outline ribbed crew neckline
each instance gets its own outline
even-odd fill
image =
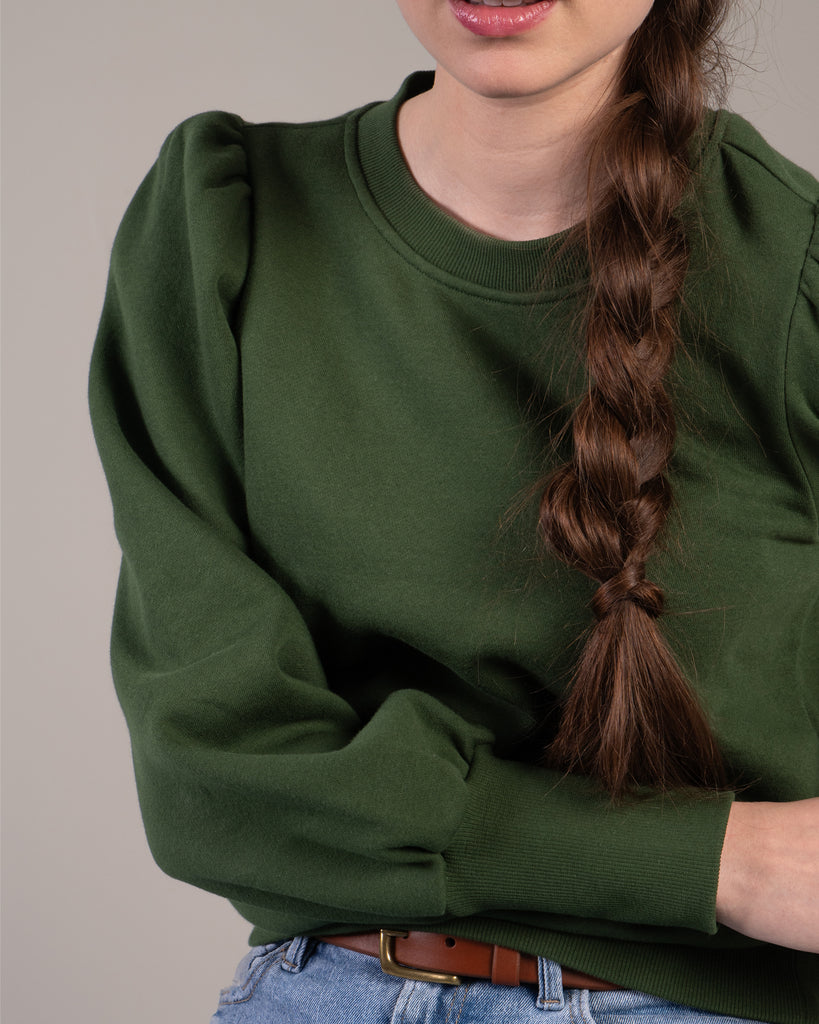
[[[526,241],[505,241],[469,228],[446,213],[427,196],[414,179],[401,152],[397,134],[397,112],[404,101],[431,88],[434,74],[429,71],[411,74],[392,99],[351,114],[347,127],[347,160],[351,178],[365,210],[390,243],[420,268],[453,286],[514,301],[547,301],[582,285],[587,277],[586,261],[576,248],[565,247],[567,231],[545,238]]]

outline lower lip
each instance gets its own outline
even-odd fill
[[[462,25],[476,35],[492,37],[506,37],[525,33],[541,22],[548,14],[557,0],[545,0],[526,6],[522,5],[515,7],[499,7],[470,3],[466,0],[449,0],[450,6],[455,16]]]

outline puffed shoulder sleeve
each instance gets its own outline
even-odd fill
[[[651,799],[616,814],[591,784],[496,756],[491,730],[422,688],[368,679],[386,697],[364,717],[332,687],[307,626],[286,589],[253,559],[244,499],[241,364],[243,287],[252,259],[252,207],[241,121],[225,115],[201,115],[175,129],[137,193],[118,231],[91,373],[90,400],[95,433],[111,491],[123,557],[112,632],[112,663],[116,688],[130,728],[140,802],[152,853],[167,873],[231,898],[255,922],[261,914],[278,937],[337,924],[409,925],[480,914],[522,914],[540,924],[555,914],[714,932],[714,895],[728,801],[706,801],[675,809]]]
[[[819,214],[818,210],[811,242],[808,248],[790,327],[786,379],[786,398],[792,439],[811,486],[817,511],[817,532],[819,536]]]
[[[464,782],[477,731],[438,707],[393,699],[365,724],[330,688],[305,623],[285,591],[251,556],[244,501],[240,345],[243,286],[250,258],[251,201],[240,121],[223,115],[200,115],[175,129],[130,205],[114,243],[108,287],[91,367],[90,402],[95,434],[111,492],[122,562],[112,633],[112,669],[131,737],[141,810],[153,856],[167,873],[241,902],[271,909],[285,932],[291,919],[299,923],[442,914],[445,908],[443,850],[456,828],[466,800]]]
[[[148,501],[157,501],[164,491],[147,486],[163,484],[194,514],[205,514],[224,537],[241,545],[239,496],[242,467],[238,385],[238,351],[230,323],[235,316],[248,263],[250,194],[239,120],[215,113],[191,118],[172,132],[128,208],[116,237],[90,378],[90,402],[95,434],[114,499],[117,531],[124,546],[141,534]],[[128,489],[128,501],[117,501],[120,488]]]

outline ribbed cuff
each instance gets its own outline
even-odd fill
[[[639,799],[615,808],[591,781],[495,758],[487,747],[478,749],[468,780],[470,796],[464,820],[446,854],[448,911],[457,917],[503,909],[537,912],[628,923],[687,928],[709,934],[716,932],[715,905],[720,857],[733,794],[691,797],[676,794]]]

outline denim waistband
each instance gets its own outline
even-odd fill
[[[635,991],[593,991],[563,987],[560,965],[540,957],[537,985],[506,986],[466,977],[459,986],[404,979],[383,972],[378,958],[302,936],[277,943],[253,948],[242,960],[231,985],[223,990],[212,1024],[271,1024],[276,1021],[304,1024],[518,1024],[734,1024],[753,1024],[733,1017],[675,1004],[659,997]]]

